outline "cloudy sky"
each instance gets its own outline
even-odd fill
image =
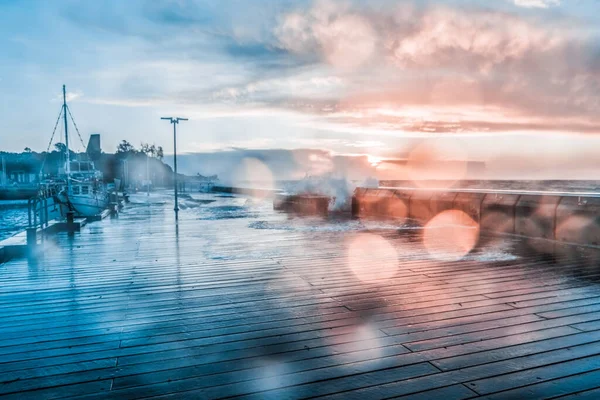
[[[368,154],[372,157],[404,157],[423,142],[450,144],[456,157],[545,172],[549,164],[570,174],[596,174],[600,147],[600,3],[596,0],[368,0],[251,0],[96,0],[1,0],[0,5],[0,149],[18,151],[27,146],[39,151],[45,150],[61,105],[58,97],[63,83],[67,84],[72,111],[85,141],[90,133],[102,133],[104,151],[112,151],[120,140],[161,143],[167,153],[172,151],[171,127],[160,116],[185,116],[191,120],[180,126],[179,152],[203,153],[235,149],[316,149],[336,155]]]

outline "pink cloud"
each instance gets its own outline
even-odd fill
[[[284,16],[275,31],[279,47],[300,55],[312,55],[316,53],[325,59],[330,64],[341,69],[355,69],[370,60],[376,50],[378,36],[369,19],[351,10],[347,4],[343,4],[332,1],[319,1],[307,12],[294,12]]]
[[[447,7],[438,6],[429,9],[420,15],[409,15],[409,19],[417,21],[417,28],[408,35],[401,33],[397,35],[393,30],[387,32],[386,42],[394,62],[403,67],[427,67],[438,68],[446,66],[454,68],[474,69],[482,73],[489,73],[495,65],[522,60],[533,52],[546,52],[554,50],[563,45],[564,39],[551,29],[537,27],[518,16],[496,11],[480,10],[472,10],[468,12]]]
[[[320,1],[312,4],[308,9],[295,11],[283,16],[274,31],[278,47],[300,57],[313,57],[334,68],[344,67],[345,91],[331,94],[328,100],[310,101],[310,97],[292,98],[278,104],[306,112],[329,115],[341,122],[377,128],[441,132],[528,130],[573,130],[583,132],[600,132],[600,122],[597,111],[600,106],[600,69],[593,55],[599,50],[586,31],[572,21],[558,18],[543,22],[520,14],[480,7],[457,7],[434,5],[419,7],[410,3],[403,3],[392,10],[371,8],[363,3]],[[407,107],[420,107],[437,112],[426,119],[416,119],[402,111]],[[552,5],[552,1],[523,1],[518,2],[520,6]],[[397,109],[399,115],[394,117],[379,114],[380,109]],[[486,111],[474,119],[470,114],[481,110]],[[445,109],[453,109],[453,118],[449,119]],[[353,116],[339,118],[345,111]]]

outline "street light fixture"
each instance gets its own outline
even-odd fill
[[[188,118],[172,117],[161,117],[162,120],[168,120],[173,126],[174,151],[174,191],[175,203],[174,207],[175,215],[175,219],[178,220],[178,210],[179,212],[178,203],[178,186],[177,163],[176,140],[176,128],[177,124],[181,121],[188,121]]]

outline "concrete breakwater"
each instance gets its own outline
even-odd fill
[[[329,206],[331,198],[327,196],[304,194],[290,195],[292,194],[277,194],[273,201],[273,209],[278,210],[302,214],[317,215],[327,215],[329,210]]]
[[[356,217],[371,217],[391,219],[410,219],[425,225],[435,217],[449,211],[455,211],[447,220],[460,225],[477,226],[481,231],[553,240],[568,243],[591,246],[600,246],[600,193],[572,193],[466,189],[436,190],[407,188],[356,188],[352,200],[352,215]],[[326,196],[283,194],[276,190],[223,187],[214,186],[213,192],[235,193],[267,197],[272,197],[274,209],[305,214],[314,214],[327,215],[330,198]]]
[[[375,189],[357,188],[354,194],[352,204],[352,214],[357,217],[374,217],[404,219],[408,218],[425,224],[445,211],[456,211],[456,224],[476,224],[483,231],[524,236],[534,238],[541,238],[583,245],[600,246],[600,194],[586,193],[526,192],[471,190],[437,190],[394,188],[381,188]]]

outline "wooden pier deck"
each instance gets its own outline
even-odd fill
[[[270,203],[209,194],[214,203],[189,201],[175,226],[171,203],[128,206],[118,218],[95,222],[71,236],[64,234],[44,243],[44,253],[37,260],[15,259],[0,265],[0,397],[8,399],[53,399],[57,398],[116,399],[152,398],[187,399],[229,398],[284,399],[312,398],[349,399],[403,398],[436,399],[600,398],[600,258],[597,252],[558,247],[555,257],[531,251],[551,246],[547,241],[527,245],[520,239],[493,240],[460,261],[444,261],[431,257],[420,242],[417,230],[397,231],[388,223],[292,218],[273,211]],[[372,260],[350,249],[365,243],[364,228],[382,238],[384,252],[375,246]],[[398,268],[380,280],[371,282],[369,274],[383,263]],[[398,259],[390,263],[388,248],[393,248]]]

